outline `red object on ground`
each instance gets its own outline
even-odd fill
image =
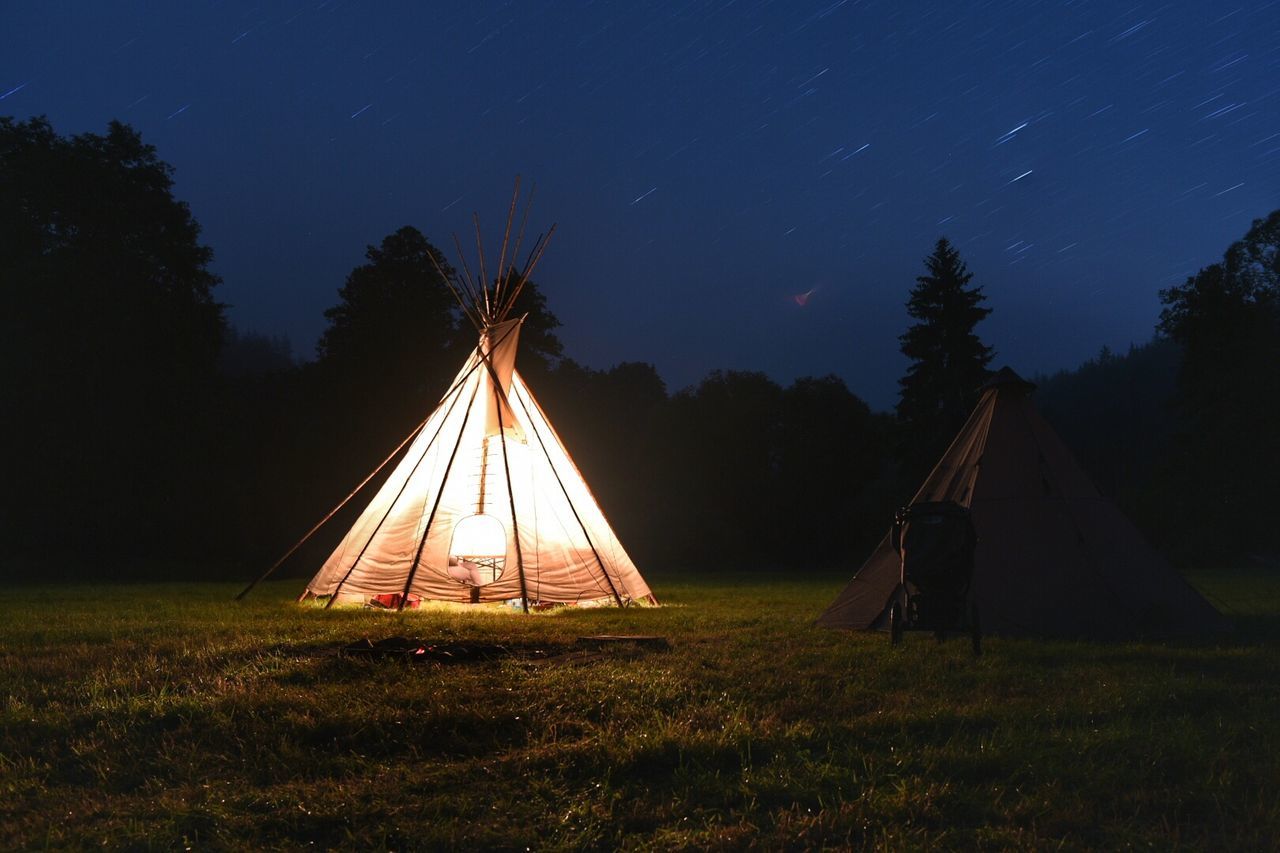
[[[370,603],[375,606],[390,609],[394,609],[399,607],[403,595],[399,593],[389,593],[374,596],[370,599]],[[418,608],[421,601],[420,597],[411,595],[405,601],[404,607],[408,609]]]

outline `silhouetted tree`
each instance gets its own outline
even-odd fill
[[[267,461],[271,481],[286,484],[286,491],[276,503],[285,508],[277,526],[286,533],[271,548],[280,550],[335,504],[433,410],[461,363],[454,352],[459,336],[460,310],[437,266],[448,276],[452,271],[442,253],[419,230],[407,225],[384,237],[377,246],[366,246],[365,262],[351,270],[338,292],[339,301],[324,312],[328,323],[317,344],[317,359],[303,368],[296,402],[281,429],[290,439]],[[327,546],[333,546],[376,486],[365,495],[350,505],[350,517],[339,515],[314,540],[314,552],[299,554],[298,563],[320,561]]]
[[[1036,403],[1104,496],[1113,498],[1158,549],[1167,552],[1181,535],[1167,510],[1168,496],[1156,477],[1172,451],[1172,441],[1180,426],[1179,413],[1174,404],[1176,375],[1182,358],[1181,349],[1169,338],[1157,337],[1145,345],[1131,347],[1126,354],[1115,354],[1106,348],[1073,370],[1065,370],[1048,377],[1034,377]]]
[[[208,449],[216,438],[216,420],[211,417],[216,355],[224,332],[222,310],[211,294],[219,279],[208,270],[213,252],[199,243],[199,228],[186,204],[172,196],[172,170],[131,127],[112,121],[104,135],[59,136],[43,117],[23,122],[0,117],[0,283],[6,308],[0,315],[0,407],[6,414],[6,486],[0,510],[8,549],[54,545],[63,553],[89,545],[99,554],[155,552],[180,543],[193,546],[190,520],[200,515],[210,469]]]
[[[1036,403],[1105,496],[1115,497],[1126,511],[1136,516],[1135,499],[1149,487],[1153,465],[1168,449],[1167,445],[1175,429],[1173,405],[1175,379],[1181,357],[1180,349],[1167,338],[1156,338],[1142,346],[1131,346],[1126,354],[1117,354],[1104,346],[1097,356],[1072,369],[1034,378]]]
[[[821,568],[856,565],[863,560],[890,520],[890,508],[881,505],[875,488],[886,474],[883,461],[888,452],[887,418],[874,415],[866,403],[853,394],[837,376],[799,378],[782,393],[775,452],[776,464],[776,523],[781,533],[779,561],[787,565],[801,564]]]
[[[234,328],[228,328],[226,336],[218,358],[218,367],[222,375],[235,378],[290,371],[296,367],[291,344],[287,338],[281,335],[267,335],[251,331],[241,332]]]
[[[329,322],[318,344],[318,372],[349,414],[358,418],[361,411],[376,411],[392,430],[387,436],[405,432],[431,410],[476,342],[478,333],[465,318],[437,267],[450,277],[455,273],[441,252],[415,228],[406,225],[366,250],[367,262],[351,271],[339,292],[340,302],[324,313]],[[528,316],[521,330],[518,366],[522,374],[545,372],[563,351],[553,331],[559,324],[535,282],[529,281],[519,295],[512,317]]]
[[[455,299],[437,270],[437,264],[448,276],[452,271],[442,253],[416,229],[406,225],[382,240],[379,246],[366,247],[366,262],[351,271],[339,291],[340,302],[324,312],[329,323],[317,344],[318,368],[346,399],[338,401],[352,417],[360,417],[362,408],[372,409],[383,419],[392,418],[402,427],[405,413],[421,418],[428,396],[444,392],[443,384],[457,366],[446,356],[458,330],[459,319]]]
[[[695,387],[674,395],[657,425],[657,437],[666,450],[664,501],[654,511],[661,514],[672,553],[667,557],[682,567],[705,561],[710,568],[740,566],[755,568],[768,563],[777,552],[779,532],[773,518],[775,486],[776,444],[782,389],[764,374],[752,372],[714,371]]]
[[[654,431],[668,401],[664,382],[651,364],[626,362],[605,370],[593,370],[563,357],[540,381],[535,393],[620,538],[635,559],[644,562],[664,556],[662,549],[665,536],[653,507],[665,503],[664,478],[666,450]]]
[[[1160,292],[1163,309],[1157,329],[1183,347],[1185,356],[1178,384],[1183,403],[1194,413],[1219,406],[1226,394],[1238,396],[1243,408],[1259,396],[1255,380],[1268,381],[1275,373],[1276,360],[1267,357],[1276,341],[1276,324],[1280,317],[1280,209],[1264,219],[1255,220],[1245,237],[1228,248],[1221,263],[1205,267],[1181,285]]]
[[[319,466],[315,456],[302,460],[296,452],[315,431],[315,418],[302,394],[307,367],[295,361],[289,340],[283,336],[240,331],[230,327],[217,364],[222,379],[216,419],[220,438],[210,453],[221,474],[214,512],[198,521],[220,531],[210,550],[218,559],[219,574],[237,581],[278,557],[281,540],[299,535],[316,517],[297,513],[300,502],[299,488]]]
[[[1158,329],[1182,347],[1183,359],[1178,378],[1177,404],[1182,421],[1162,482],[1169,503],[1166,508],[1190,560],[1219,559],[1246,552],[1280,552],[1280,529],[1274,522],[1273,484],[1280,476],[1280,431],[1274,426],[1280,398],[1280,214],[1280,209],[1254,222],[1245,237],[1228,248],[1222,262],[1205,267],[1183,284],[1160,292],[1164,307]]]
[[[972,410],[994,351],[983,344],[974,329],[992,310],[980,306],[984,300],[981,287],[969,287],[972,277],[958,251],[943,237],[924,261],[928,273],[917,278],[907,303],[908,314],[917,321],[899,338],[902,352],[912,361],[900,383],[901,395],[897,407],[904,458],[913,474],[928,460],[935,460]]]
[[[885,494],[884,450],[889,440],[889,417],[876,415],[836,377],[801,378],[785,390],[762,373],[714,371],[698,385],[675,394],[653,420],[651,464],[659,481],[650,511],[659,539],[654,548],[670,565],[716,569],[785,567],[794,570],[821,570],[858,564],[891,519],[893,499]]]

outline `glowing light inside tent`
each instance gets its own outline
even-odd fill
[[[464,518],[455,525],[450,551],[452,556],[467,557],[489,557],[506,556],[506,536],[504,527],[495,517],[485,514],[475,514]]]
[[[450,548],[449,573],[454,579],[467,585],[478,586],[496,581],[503,573],[507,546],[505,529],[499,520],[488,514],[475,514],[461,519],[454,527]]]

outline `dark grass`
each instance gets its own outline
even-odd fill
[[[244,603],[233,603],[231,584],[12,588],[0,609],[0,849],[326,848],[778,848],[1269,849],[1280,836],[1280,578],[1262,573],[1213,572],[1194,578],[1241,626],[1234,639],[1221,645],[1104,644],[990,640],[977,660],[962,639],[940,645],[920,634],[893,650],[884,636],[825,631],[810,624],[845,579],[657,576],[651,581],[667,606],[655,609],[566,610],[524,618],[512,611],[439,609],[400,615],[356,610],[323,611],[290,603],[297,582],[270,583]],[[582,634],[660,633],[673,643],[671,652],[537,659],[523,653],[489,662],[451,666],[342,658],[332,649],[361,637],[412,636],[560,650]]]

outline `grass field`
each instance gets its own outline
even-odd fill
[[[1239,625],[1238,636],[1224,646],[1060,643],[990,639],[976,660],[963,640],[941,644],[917,634],[894,650],[884,636],[825,631],[810,625],[844,578],[653,577],[663,608],[568,610],[525,617],[508,611],[326,612],[290,603],[299,582],[270,583],[238,605],[231,585],[10,587],[0,607],[0,848],[439,848],[780,848],[1267,849],[1280,837],[1280,576],[1221,571],[1194,578]],[[579,635],[604,632],[661,633],[673,643],[670,652],[538,658],[526,653],[483,663],[445,665],[340,658],[332,650],[359,637],[406,636],[505,643],[522,650],[568,648]]]

